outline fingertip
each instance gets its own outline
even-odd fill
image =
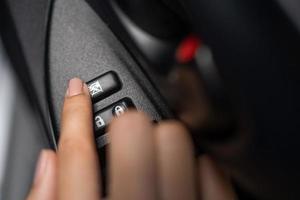
[[[92,138],[92,104],[87,85],[79,78],[74,78],[69,81],[69,87],[67,90],[67,94],[63,106],[61,120],[61,138],[65,138],[66,135],[68,139],[79,136],[86,137],[86,133],[89,133],[88,138]],[[80,89],[80,92],[76,91]]]
[[[188,132],[184,125],[181,123],[177,121],[170,120],[168,121],[160,122],[157,127],[157,130],[168,133],[173,132],[185,134],[188,133]]]
[[[36,169],[36,171],[33,184],[30,192],[27,198],[29,200],[36,200],[41,199],[50,200],[55,199],[56,189],[56,161],[56,155],[54,151],[52,150],[42,150],[40,154]]]
[[[50,161],[50,162],[54,162],[52,161],[56,159],[56,154],[54,150],[49,149],[45,149],[41,151],[46,154],[47,154],[48,158]]]
[[[53,150],[49,150],[50,149],[46,150],[43,150],[47,153],[45,154],[48,154],[48,159],[49,165],[52,169],[56,169],[57,163],[57,156],[55,151]]]
[[[79,78],[75,77],[75,78],[70,79],[68,85],[67,93],[67,97],[70,97],[78,95],[83,93],[83,81]]]
[[[176,144],[180,144],[184,143],[184,145],[191,146],[192,146],[192,143],[189,133],[183,124],[179,122],[175,121],[167,121],[159,123],[155,128],[155,131],[157,139],[164,143]]]
[[[185,127],[181,123],[174,121],[166,121],[158,124],[155,128],[156,151],[157,153],[159,180],[159,185],[161,193],[163,199],[196,199],[196,190],[194,182],[195,174],[195,162],[193,154],[193,148],[191,140]]]
[[[156,199],[156,168],[155,149],[153,133],[153,127],[150,119],[145,113],[133,111],[128,111],[128,112],[116,119],[112,122],[108,132],[110,135],[109,162],[110,168],[109,174],[111,185],[110,191],[112,195],[111,199]]]
[[[127,130],[128,128],[144,126],[151,125],[151,121],[150,119],[145,113],[133,110],[130,110],[121,116],[113,119],[113,120],[110,126],[109,127],[109,133],[121,130]]]
[[[39,157],[36,166],[35,174],[34,179],[34,185],[37,185],[43,180],[45,172],[47,169],[48,165],[51,165],[51,162],[54,162],[55,157],[55,153],[51,150],[46,150],[44,149],[40,152]]]
[[[86,83],[81,79],[77,77],[74,77],[68,81],[68,86],[66,90],[65,98],[71,98],[78,95],[84,95],[90,97],[89,89]]]

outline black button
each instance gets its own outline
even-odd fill
[[[109,123],[110,123],[114,116],[117,117],[121,115],[129,109],[129,108],[134,107],[133,103],[132,102],[129,98],[126,98],[122,100],[107,107],[100,111],[95,113],[94,118],[94,128],[96,137],[97,137],[105,133],[105,130]]]
[[[117,91],[121,88],[121,83],[118,77],[115,72],[110,71],[91,81],[87,83],[91,97],[93,102],[98,101],[112,94]]]
[[[128,102],[123,101],[121,102],[120,102],[114,106],[112,110],[112,114],[116,117],[118,117],[125,113],[126,111],[127,109],[128,111]]]
[[[102,135],[96,139],[96,145],[98,149],[100,149],[105,146],[105,145],[109,143],[109,137],[107,133]]]

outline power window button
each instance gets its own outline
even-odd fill
[[[121,87],[121,83],[118,77],[115,72],[110,71],[91,81],[87,83],[90,94],[93,102],[98,101],[99,101],[112,94],[118,91]]]

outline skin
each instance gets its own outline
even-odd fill
[[[110,163],[109,176],[109,186],[107,199],[116,200],[126,199],[135,200],[153,200],[157,199],[166,200],[198,199],[209,200],[231,200],[236,199],[229,180],[221,170],[217,167],[212,159],[205,155],[196,159],[193,155],[193,149],[192,142],[186,129],[177,121],[167,121],[154,125],[145,113],[130,111],[121,117],[114,119],[109,128],[111,144],[109,148],[108,157]],[[74,78],[69,83],[63,107],[60,139],[57,153],[51,150],[42,150],[37,166],[33,184],[26,200],[70,200],[102,200],[101,194],[100,171],[93,134],[92,117],[92,105],[87,87],[80,79]]]

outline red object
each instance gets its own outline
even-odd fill
[[[201,45],[201,41],[198,37],[194,35],[190,35],[184,39],[183,40],[179,45],[176,52],[176,58],[177,62],[182,63],[186,63],[192,61],[194,58],[197,50],[200,46]]]

